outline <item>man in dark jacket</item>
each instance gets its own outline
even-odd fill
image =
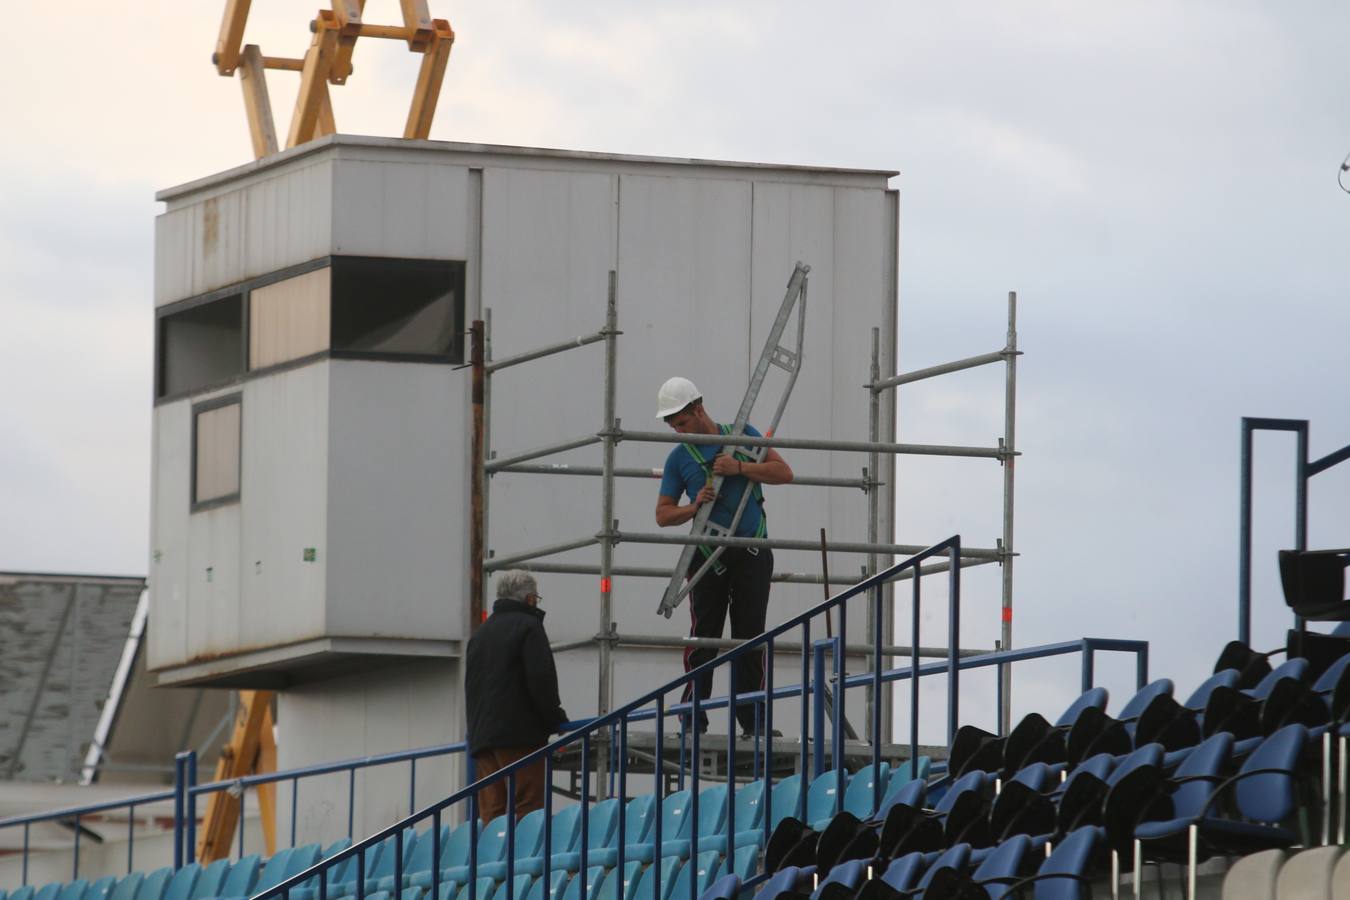
[[[499,575],[493,613],[472,636],[467,649],[465,685],[469,751],[474,760],[476,780],[518,761],[546,744],[550,736],[568,719],[560,704],[557,674],[549,641],[543,625],[544,612],[536,607],[540,599],[535,578],[524,570],[510,570]],[[543,807],[546,789],[543,758],[515,772],[515,813],[518,817]],[[505,777],[479,793],[479,816],[485,824],[507,811],[507,781]]]

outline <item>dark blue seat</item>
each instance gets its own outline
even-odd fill
[[[756,900],[777,900],[783,895],[796,892],[801,884],[806,881],[814,871],[814,867],[803,867],[789,866],[778,871],[763,884],[755,896]]]
[[[700,897],[699,900],[735,900],[740,890],[741,880],[739,876],[734,873],[728,873],[717,878]]]
[[[1050,856],[1043,862],[1035,875],[1015,881],[1007,887],[1007,894],[1015,894],[1028,886],[1033,886],[1035,900],[1078,900],[1091,896],[1090,883],[1097,859],[1103,845],[1104,833],[1100,827],[1086,826],[1071,833],[1053,849]]]
[[[853,897],[859,886],[866,878],[869,860],[850,860],[834,866],[819,883],[811,895],[811,900],[843,900]]]
[[[1202,728],[1203,712],[1212,693],[1220,688],[1236,689],[1242,675],[1235,669],[1224,668],[1211,675],[1194,690],[1184,703],[1177,703],[1172,697],[1165,695],[1154,696],[1137,718],[1133,736],[1136,744],[1152,742],[1162,743],[1166,751],[1171,752],[1195,746],[1203,739]]]
[[[970,880],[984,888],[991,900],[1000,900],[1007,892],[1007,884],[1019,876],[1029,854],[1032,843],[1031,838],[1024,834],[1017,834],[1001,842],[983,859],[970,876]]]
[[[1285,661],[1260,680],[1256,686],[1245,691],[1230,687],[1216,687],[1211,693],[1206,703],[1201,723],[1202,734],[1206,737],[1221,731],[1232,732],[1237,740],[1261,735],[1260,714],[1262,702],[1267,699],[1277,684],[1286,679],[1301,682],[1306,680],[1309,666],[1306,659],[1295,657]]]
[[[1307,740],[1307,728],[1300,724],[1290,724],[1264,740],[1244,762],[1237,774],[1214,785],[1212,776],[1186,781],[1205,785],[1206,790],[1174,791],[1172,817],[1162,820],[1141,822],[1134,830],[1142,858],[1187,862],[1193,879],[1196,864],[1214,853],[1244,854],[1270,848],[1290,846],[1299,842],[1301,836],[1279,824],[1297,808],[1298,761]],[[1231,791],[1240,820],[1220,816],[1215,804]]]

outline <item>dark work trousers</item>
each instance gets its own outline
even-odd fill
[[[773,555],[771,549],[760,547],[756,551],[744,548],[728,548],[717,560],[725,568],[721,575],[710,569],[693,587],[690,593],[691,637],[721,638],[729,612],[731,623],[731,639],[755,638],[764,632],[773,565]],[[738,696],[761,690],[764,682],[764,651],[747,652],[732,664]],[[686,672],[715,658],[719,652],[712,648],[690,648],[683,653]],[[736,717],[743,731],[754,732],[756,719],[755,704],[738,705]],[[714,676],[710,673],[696,680],[700,701],[711,696]],[[692,575],[705,560],[699,552],[687,574]],[[708,717],[700,708],[699,731],[707,731]],[[686,684],[682,702],[692,701],[691,685]]]
[[[529,812],[543,808],[546,787],[545,782],[545,761],[541,756],[537,761],[515,771],[515,815],[518,820]],[[475,780],[483,778],[525,757],[539,748],[535,747],[520,748],[498,748],[481,751],[473,756]],[[479,795],[479,818],[485,824],[506,813],[508,808],[508,778],[504,778],[482,789]]]

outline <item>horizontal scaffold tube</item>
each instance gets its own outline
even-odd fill
[[[588,537],[583,539],[546,546],[510,556],[485,560],[483,567],[485,571],[493,571],[511,568],[524,562],[538,558],[592,546],[598,542],[597,537]]]
[[[615,532],[596,536],[600,539],[611,539],[620,542],[673,545],[700,545],[750,548],[767,547],[775,549],[821,552],[822,544],[818,541],[766,538],[727,537],[704,535],[674,535],[634,532]],[[850,553],[889,553],[901,555],[913,555],[927,548],[917,545],[875,544],[863,542],[847,542],[827,541],[824,546],[827,551]],[[1007,555],[999,549],[962,547],[960,553],[964,559],[996,561]]]
[[[538,458],[600,443],[602,439],[599,435],[588,435],[583,437],[560,443],[537,448],[509,457],[484,463],[484,470],[489,473],[493,473],[504,468]]]
[[[894,387],[989,364],[1004,361],[1009,357],[1010,353],[1021,354],[1005,349],[998,351],[979,355],[901,374],[882,379],[868,386],[873,391],[879,391]]]
[[[528,565],[532,571],[544,574],[562,574],[601,575],[599,566],[593,564],[573,563],[551,563],[538,562]],[[647,577],[661,579],[669,579],[673,573],[673,569],[657,567],[613,566],[609,574],[618,577]],[[818,574],[775,571],[771,578],[774,583],[823,584],[822,576]],[[857,577],[831,576],[828,583],[838,586],[851,586],[859,581]],[[943,562],[921,567],[921,575],[933,574],[948,570],[948,564]],[[961,568],[991,564],[997,560],[988,559],[962,559]],[[913,577],[911,569],[899,575],[894,581],[908,580]]]
[[[603,476],[603,468],[596,466],[578,466],[566,464],[514,464],[493,469],[496,473],[508,472],[513,473],[582,476]],[[866,490],[871,482],[863,478],[842,478],[795,475],[791,485],[807,486],[848,487]],[[662,468],[614,468],[614,477],[652,479],[660,479],[663,474]]]
[[[615,436],[617,440],[670,444],[726,445],[855,452],[1001,459],[1011,456],[1005,449],[967,446],[908,444],[878,442],[776,437],[771,438],[737,435],[677,434],[672,433],[619,430]]]
[[[500,370],[603,340],[607,334],[603,330],[595,333],[581,336],[565,341],[560,342],[520,354],[487,363],[485,369],[490,374]]]

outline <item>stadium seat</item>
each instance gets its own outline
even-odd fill
[[[1224,877],[1222,889],[1223,900],[1276,900],[1276,885],[1280,870],[1289,854],[1283,849],[1273,849],[1248,855],[1236,860]]]
[[[1260,736],[1260,711],[1262,703],[1281,680],[1288,679],[1301,682],[1306,679],[1308,668],[1307,660],[1296,657],[1286,661],[1266,676],[1254,688],[1243,690],[1221,686],[1214,688],[1206,703],[1201,725],[1202,734],[1206,737],[1221,731],[1232,733],[1237,740]]]
[[[552,871],[548,879],[549,900],[563,900],[565,893],[569,876],[565,871]],[[541,875],[532,882],[525,900],[545,900],[545,878]]]
[[[488,877],[500,882],[505,880],[510,873],[525,874],[522,870],[512,870],[513,862],[519,864],[522,860],[539,858],[542,851],[545,817],[545,810],[539,809],[528,813],[517,821],[514,833],[514,846],[511,845],[510,835],[503,839],[501,853],[497,860],[486,862],[480,860],[477,871],[478,877]],[[538,869],[542,871],[542,858],[538,863]]]
[[[625,862],[622,875],[618,867],[609,870],[605,876],[596,900],[629,900],[636,890],[638,878],[643,868],[642,864],[636,861]],[[619,884],[622,880],[622,891],[619,890]]]
[[[33,900],[57,900],[58,896],[62,890],[64,885],[60,882],[55,882],[44,885],[36,890],[33,895]]]
[[[1024,834],[1017,834],[1003,841],[995,847],[992,853],[988,854],[968,877],[969,881],[982,888],[991,900],[1000,900],[1007,892],[1007,885],[1019,878],[1031,854],[1032,839]],[[955,891],[950,894],[955,897]]]
[[[721,863],[720,857],[714,850],[697,855],[692,861],[683,863],[676,873],[668,900],[695,900],[704,893],[720,873]],[[663,862],[674,858],[666,857]]]
[[[57,895],[57,900],[83,900],[84,895],[89,887],[89,883],[87,879],[76,879],[62,885]]]
[[[723,875],[713,882],[704,893],[700,896],[699,900],[735,900],[739,892],[742,881],[735,873]]]
[[[757,780],[740,787],[735,793],[734,816],[728,817],[727,823],[734,826],[736,833],[733,837],[733,847],[740,847],[752,844],[759,846],[764,842],[763,816],[764,810],[763,798],[764,780]],[[720,832],[701,835],[698,844],[699,851],[716,850],[725,853],[726,845],[725,826]]]
[[[7,900],[32,900],[35,889],[33,885],[26,885],[15,889],[14,891],[8,893]]]
[[[576,851],[580,838],[580,815],[582,808],[580,804],[574,804],[553,812],[550,840],[552,855],[556,856]],[[514,868],[515,873],[538,877],[544,871],[543,843],[541,830],[536,849],[528,856],[517,856]],[[498,878],[505,877],[498,872],[505,872],[506,859],[498,863],[494,863],[487,867],[480,866],[480,874]]]
[[[613,847],[617,839],[619,799],[612,798],[595,805],[587,811],[584,833],[579,820],[578,827],[579,831],[575,850],[560,852],[555,849],[551,863],[551,869],[577,873],[581,867],[581,848],[584,841],[587,852],[587,868],[595,864],[592,854],[603,848]],[[652,795],[642,795],[628,802],[625,812],[625,830],[631,840],[640,840],[649,827],[655,799]]]
[[[563,900],[596,900],[604,880],[605,872],[602,867],[595,866],[587,869],[586,873],[580,873],[569,879],[568,883],[563,895]],[[583,887],[586,892],[583,898]],[[487,883],[492,884],[490,878]],[[481,896],[476,900],[483,900]]]
[[[1015,895],[1025,887],[1034,884],[1036,900],[1080,900],[1091,896],[1090,880],[1103,844],[1103,830],[1095,826],[1086,826],[1071,833],[1053,849],[1050,855],[1040,866],[1036,875],[1024,878],[1008,886],[1007,895]]]
[[[90,883],[89,887],[85,891],[83,900],[106,900],[117,881],[116,876],[106,876]]]
[[[659,865],[652,865],[645,868],[640,876],[636,890],[633,895],[633,900],[668,900],[672,897],[678,874],[683,864],[678,858],[667,858],[662,860]],[[659,876],[659,896],[657,893]]]
[[[1033,763],[1020,771],[1005,784],[993,803],[989,815],[989,835],[992,840],[1000,841],[1013,835],[1042,834],[1054,831],[1056,808],[1049,795],[1058,782],[1047,763]]]
[[[680,841],[688,842],[692,827],[690,811],[691,791],[686,790],[673,793],[663,799],[661,811],[661,837],[663,848],[668,845],[673,848]],[[641,836],[632,841],[624,840],[623,853],[625,862],[632,860],[647,863],[662,855],[652,843],[656,835],[651,817],[644,817]],[[617,865],[619,857],[619,849],[617,843],[613,846],[596,849],[592,861],[607,868]],[[631,829],[632,822],[625,821],[625,828],[629,833],[628,837],[635,833]]]
[[[219,888],[219,893],[213,896],[227,897],[246,896],[251,894],[253,886],[257,882],[260,869],[260,856],[256,854],[250,854],[240,859],[230,866]],[[206,878],[199,880],[198,886],[199,890]]]
[[[415,842],[407,856],[402,875],[402,885],[394,885],[395,874],[393,873],[375,879],[375,891],[393,892],[397,887],[404,887],[429,885],[434,851],[436,844],[426,831],[414,838]],[[356,855],[354,854],[341,863],[330,877],[336,881],[349,881],[355,878],[354,870]],[[450,834],[450,826],[442,826],[440,832],[440,841],[442,848],[442,868],[448,868],[450,864],[446,863],[444,848],[448,842]],[[416,883],[413,877],[418,874],[422,875],[423,884]],[[328,858],[338,851],[331,848],[323,858]],[[298,900],[293,895],[291,900]]]
[[[167,900],[167,887],[175,873],[171,867],[164,867],[145,874],[134,900]]]
[[[1221,687],[1236,688],[1240,675],[1236,669],[1226,668],[1214,673],[1199,685],[1184,703],[1177,703],[1171,696],[1157,695],[1138,716],[1134,736],[1136,745],[1153,742],[1161,743],[1169,753],[1196,745],[1202,739],[1201,716],[1212,692]]]
[[[1122,784],[1141,770],[1148,770],[1140,774],[1147,776],[1147,784],[1152,785],[1161,779],[1161,768],[1164,754],[1162,744],[1150,743],[1138,748],[1116,762],[1107,776],[1101,779],[1090,773],[1084,773],[1067,786],[1059,802],[1056,819],[1056,835],[1065,835],[1086,825],[1103,825],[1105,803],[1110,792],[1117,784]],[[1131,792],[1122,788],[1123,793]]]
[[[809,884],[809,880],[814,873],[814,867],[793,867],[785,868],[777,872],[763,884],[755,896],[755,900],[780,900],[786,894],[795,893],[802,884]]]
[[[1312,551],[1282,550],[1278,555],[1281,582],[1286,603],[1295,614],[1309,620],[1334,621],[1350,620],[1350,603],[1345,596],[1345,566],[1350,563],[1350,549]]]
[[[924,854],[920,852],[912,852],[891,861],[879,878],[875,876],[863,884],[857,895],[857,900],[887,900],[903,893],[911,892],[924,870]]]
[[[203,874],[203,868],[195,862],[182,867],[172,874],[163,891],[162,900],[190,900],[194,895],[195,888]],[[217,872],[212,875],[216,882],[216,887],[212,889],[211,894],[215,893],[221,877],[220,873],[228,863],[224,859],[211,864],[210,868],[216,868]]]
[[[1332,892],[1336,867],[1346,848],[1339,846],[1326,846],[1302,850],[1288,859],[1279,871],[1276,888],[1276,900],[1302,900],[1306,898],[1330,898]]]
[[[108,896],[110,900],[134,900],[145,877],[144,873],[138,872],[131,872],[118,881]]]
[[[884,798],[890,781],[890,765],[882,761],[874,774],[872,765],[865,766],[849,780],[841,808],[862,819],[869,819],[880,805],[879,800]],[[874,787],[879,784],[880,788],[877,792]],[[874,798],[879,801],[874,805]]]
[[[866,860],[852,860],[835,865],[818,884],[809,896],[811,900],[850,900],[856,893],[862,883],[866,880],[868,864]]]
[[[1339,689],[1345,707],[1350,699],[1350,653],[1347,653],[1327,667],[1310,686],[1297,679],[1280,679],[1272,688],[1261,704],[1259,715],[1260,733],[1267,736],[1284,725],[1296,722],[1315,728],[1323,727],[1344,717],[1350,709],[1336,709],[1333,702]]]

